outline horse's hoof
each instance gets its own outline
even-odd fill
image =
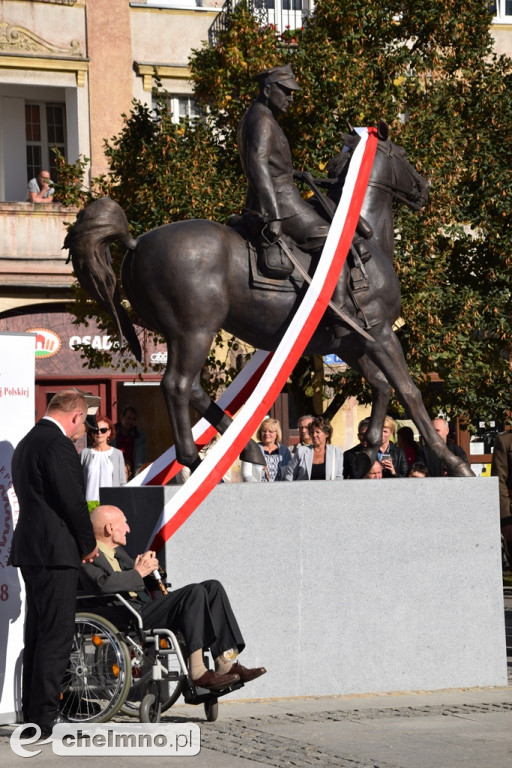
[[[240,460],[263,466],[266,464],[265,459],[262,452],[256,443],[252,439],[244,449],[240,455]]]
[[[452,476],[459,477],[475,477],[475,473],[471,469],[469,463],[461,461],[459,465],[454,469]]]

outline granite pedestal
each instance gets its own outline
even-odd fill
[[[238,691],[239,698],[302,696],[507,685],[497,478],[427,478],[378,481],[305,482],[219,485],[165,546],[165,567],[174,586],[215,577],[224,583],[248,645],[240,660],[247,665],[266,665],[269,674]],[[128,546],[135,552],[143,551],[161,509],[180,487],[104,489],[102,502],[116,504],[124,510],[134,531]]]

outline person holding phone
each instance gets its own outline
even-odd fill
[[[377,459],[382,466],[382,478],[397,477],[407,477],[409,467],[406,456],[401,448],[393,443],[390,438],[395,429],[396,423],[390,416],[386,416],[384,422],[382,434],[382,443],[379,451],[377,455]]]

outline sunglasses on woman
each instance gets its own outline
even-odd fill
[[[106,433],[111,429],[107,427],[108,428],[98,428],[93,430],[93,431],[95,434],[99,433],[104,434]]]

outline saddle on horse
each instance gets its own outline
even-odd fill
[[[232,215],[226,224],[236,229],[255,249],[257,256],[257,268],[260,275],[264,278],[269,278],[273,280],[284,280],[292,275],[295,268],[287,254],[290,250],[299,258],[304,254],[288,235],[283,235],[277,240],[272,242],[265,235],[265,224],[259,214],[253,211],[245,211],[240,215]],[[373,235],[371,227],[361,216],[348,256],[350,271],[351,288],[355,292],[368,289],[368,279],[364,264],[370,259],[372,254],[368,247],[367,242]]]

